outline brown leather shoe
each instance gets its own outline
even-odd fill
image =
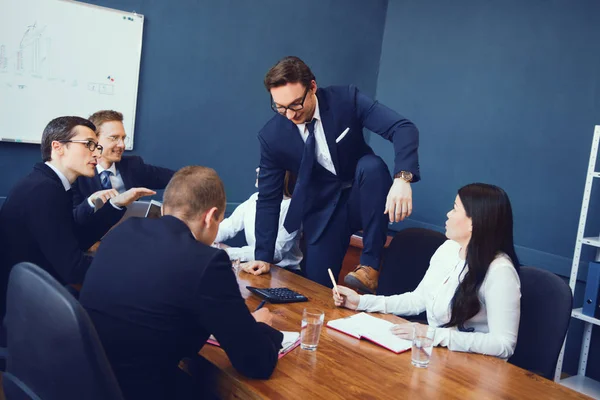
[[[369,266],[359,265],[354,271],[347,274],[344,279],[344,283],[350,287],[354,288],[362,292],[367,293],[374,294],[377,288],[379,275],[379,272],[371,267]]]

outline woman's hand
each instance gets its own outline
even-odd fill
[[[360,295],[355,291],[349,288],[343,286],[337,285],[337,289],[339,293],[339,296],[334,289],[332,289],[334,304],[339,307],[344,307],[348,308],[352,310],[357,310],[360,299]]]
[[[390,329],[393,334],[403,339],[409,340],[413,340],[413,334],[416,334],[416,336],[425,336],[427,332],[428,325],[421,324],[417,323],[404,323],[395,325]]]

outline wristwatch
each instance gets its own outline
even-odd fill
[[[405,182],[409,183],[411,182],[413,178],[413,174],[411,172],[407,171],[401,171],[394,175],[395,180],[397,178],[403,179]]]

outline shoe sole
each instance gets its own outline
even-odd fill
[[[373,294],[376,292],[375,291],[364,285],[360,280],[355,277],[351,275],[347,275],[344,279],[344,283],[349,286],[362,292],[369,294]]]

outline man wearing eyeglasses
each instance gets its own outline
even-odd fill
[[[128,142],[128,138],[123,125],[123,113],[111,110],[102,110],[90,115],[89,120],[97,127],[98,140],[104,149],[96,167],[96,173],[91,177],[81,177],[74,183],[74,202],[76,206],[76,212],[79,218],[84,218],[94,212],[95,207],[106,202],[110,198],[131,188],[142,187],[155,190],[164,189],[175,172],[170,169],[153,166],[145,163],[140,156],[123,156],[124,151]]]
[[[364,95],[355,86],[337,86],[318,88],[316,80],[309,67],[297,57],[285,57],[267,72],[264,83],[271,96],[271,106],[276,113],[259,132],[260,154],[259,194],[257,203],[255,260],[244,268],[247,272],[258,274],[268,272],[272,262],[285,169],[297,173],[298,180],[284,225],[289,233],[302,226],[306,244],[306,276],[323,285],[332,286],[326,269],[330,268],[338,275],[352,234],[362,228],[364,247],[359,266],[345,277],[346,284],[368,293],[373,293],[377,286],[381,256],[387,233],[387,223],[401,221],[412,213],[412,198],[411,183],[419,180],[418,152],[418,131],[414,124],[392,110]],[[366,143],[363,136],[364,127],[393,143],[395,154],[394,177],[393,181],[385,163]]]
[[[0,313],[4,315],[6,287],[11,267],[20,262],[31,262],[46,270],[62,284],[81,284],[92,260],[83,252],[103,236],[124,214],[126,206],[141,197],[156,193],[146,189],[131,190],[110,199],[111,206],[104,207],[83,223],[74,219],[72,184],[80,176],[92,177],[103,148],[98,143],[94,125],[88,120],[78,117],[60,117],[51,121],[46,127],[42,136],[41,150],[43,162],[35,165],[32,172],[16,184],[9,194],[0,212],[0,242],[3,248],[0,257]]]

